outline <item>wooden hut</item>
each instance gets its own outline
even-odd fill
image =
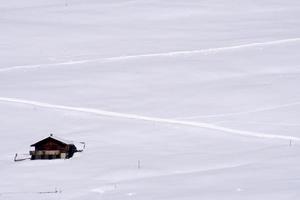
[[[77,152],[77,149],[73,142],[64,140],[53,136],[53,134],[50,135],[50,136],[36,143],[31,145],[31,147],[34,147],[34,151],[30,151],[31,159],[31,160],[42,159],[68,159],[72,157],[75,152]]]

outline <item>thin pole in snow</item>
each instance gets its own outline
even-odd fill
[[[138,169],[142,168],[141,167],[141,163],[139,159],[138,161]]]
[[[289,145],[291,148],[292,144],[292,140],[291,139]]]

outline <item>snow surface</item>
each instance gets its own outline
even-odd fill
[[[145,200],[194,200],[198,199],[225,200],[300,199],[300,86],[300,1],[294,0],[225,0],[143,0],[12,0],[8,1],[0,0],[0,132],[2,141],[0,147],[0,200],[38,200],[43,199],[84,200],[95,199],[118,200],[134,199]],[[31,144],[51,134],[76,142],[87,142],[85,151],[68,160],[32,161],[13,162],[14,155],[28,153]]]

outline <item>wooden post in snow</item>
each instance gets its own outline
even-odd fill
[[[139,159],[138,161],[138,169],[142,168],[141,167],[141,163]]]

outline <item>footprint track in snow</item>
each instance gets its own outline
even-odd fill
[[[288,38],[290,39],[273,40],[275,41],[258,42],[246,44],[237,45],[222,47],[195,50],[191,50],[175,51],[159,53],[140,54],[120,56],[104,58],[86,59],[84,60],[69,61],[54,63],[27,65],[23,65],[0,68],[0,72],[6,72],[20,70],[38,69],[41,68],[61,66],[66,66],[82,64],[93,63],[102,63],[120,61],[124,60],[141,59],[145,58],[164,57],[168,57],[188,55],[199,54],[204,54],[204,55],[208,54],[224,52],[232,50],[237,50],[247,48],[261,47],[280,44],[289,43],[299,42],[300,38]]]

